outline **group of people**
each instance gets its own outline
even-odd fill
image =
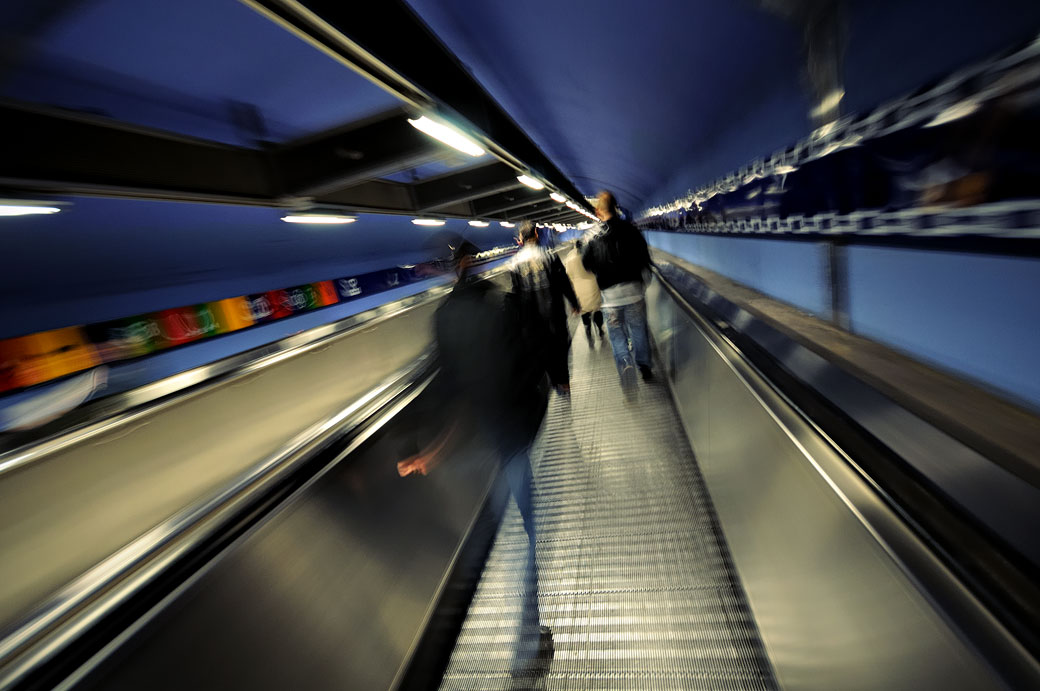
[[[520,225],[522,248],[511,264],[512,293],[518,303],[527,351],[542,360],[554,388],[562,395],[570,393],[568,361],[570,338],[566,310],[568,302],[575,313],[580,313],[589,345],[594,347],[593,325],[602,343],[604,318],[623,390],[628,397],[634,396],[636,368],[645,380],[653,379],[644,294],[649,277],[650,257],[646,242],[636,228],[620,216],[615,198],[610,192],[600,192],[595,208],[603,226],[590,239],[578,241],[564,262],[540,245],[537,230],[528,221]]]
[[[570,332],[566,307],[581,315],[587,339],[593,345],[593,325],[602,344],[604,320],[624,392],[629,399],[635,394],[637,368],[645,380],[653,379],[648,338],[644,292],[649,277],[650,257],[645,240],[633,225],[621,218],[613,193],[601,192],[595,205],[601,228],[579,244],[565,262],[539,244],[537,229],[530,223],[520,224],[519,233],[522,246],[510,265],[511,291],[503,292],[472,274],[471,267],[478,248],[463,239],[452,247],[452,260],[457,276],[455,287],[435,315],[435,334],[440,363],[435,398],[446,406],[448,422],[422,452],[397,463],[400,475],[427,474],[461,440],[482,435],[499,456],[503,475],[517,504],[528,539],[528,553],[522,583],[520,631],[511,669],[518,675],[537,671],[553,653],[552,632],[540,622],[535,554],[536,535],[529,450],[547,409],[550,387],[563,397],[570,394],[569,366]]]

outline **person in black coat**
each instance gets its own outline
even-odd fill
[[[511,263],[512,291],[517,301],[520,321],[525,343],[529,351],[542,360],[553,385],[562,396],[570,391],[568,359],[570,344],[570,332],[567,320],[566,302],[570,303],[572,311],[576,314],[580,313],[580,303],[560,258],[539,245],[537,229],[528,221],[521,223],[519,231],[523,246]]]
[[[544,668],[546,658],[552,654],[552,635],[549,627],[540,625],[537,570],[535,558],[536,531],[529,450],[539,430],[548,405],[549,384],[542,361],[526,350],[517,295],[505,294],[489,280],[482,280],[470,271],[477,248],[467,241],[456,242],[452,259],[459,277],[452,291],[433,316],[438,353],[439,372],[431,386],[430,397],[438,406],[435,418],[448,420],[438,435],[421,452],[396,464],[400,475],[426,475],[450,455],[457,446],[476,434],[492,441],[501,463],[501,475],[508,485],[518,507],[528,539],[528,553],[522,581],[520,634],[511,667],[514,674],[527,674]]]
[[[651,380],[653,376],[647,324],[645,293],[650,274],[651,259],[646,241],[633,225],[620,217],[616,201],[612,193],[604,191],[599,194],[596,205],[597,215],[603,223],[603,229],[586,245],[582,258],[583,267],[595,275],[602,294],[602,306],[617,367],[626,394],[632,394],[635,385],[634,372],[637,365],[644,380]]]

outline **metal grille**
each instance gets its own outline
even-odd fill
[[[541,433],[532,451],[538,532],[537,553],[541,621],[553,630],[555,653],[546,670],[517,680],[508,674],[520,613],[520,576],[526,555],[526,539],[518,512],[511,500],[440,688],[448,690],[537,688],[552,689],[776,689],[751,616],[721,540],[708,494],[664,384],[641,384],[636,403],[624,403],[608,342],[590,349],[580,331],[572,351],[572,393],[569,401],[554,395]]]
[[[640,215],[644,218],[655,218],[679,213],[717,194],[728,193],[755,179],[783,174],[792,168],[842,149],[932,121],[955,107],[990,102],[1019,90],[1034,87],[1040,78],[1040,38],[1024,47],[957,71],[922,93],[916,92],[888,102],[861,116],[849,115],[820,128],[790,148],[756,160],[745,166],[669,204],[648,209]]]

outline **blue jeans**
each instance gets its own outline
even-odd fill
[[[650,367],[651,363],[647,324],[645,299],[638,302],[617,307],[607,307],[603,309],[614,356],[619,374],[627,367],[635,365]]]
[[[528,548],[521,578],[521,614],[516,646],[513,651],[512,670],[520,671],[537,655],[539,642],[539,631],[538,580],[535,553],[536,538],[532,490],[532,472],[528,453],[528,449],[524,448],[509,458],[503,466],[503,474],[519,509],[528,539]]]

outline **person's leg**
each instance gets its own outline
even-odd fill
[[[536,539],[536,532],[533,509],[532,486],[532,474],[527,447],[513,454],[504,464],[503,471],[507,483],[520,512],[532,549]]]
[[[631,367],[634,365],[628,345],[628,337],[625,326],[623,308],[613,307],[604,310],[608,333],[616,364],[619,374],[623,373],[627,367]]]
[[[566,331],[560,330],[550,330],[545,335],[546,341],[545,345],[546,369],[553,387],[560,393],[569,393],[569,356],[570,342]]]
[[[532,475],[528,452],[525,448],[512,456],[504,465],[503,472],[520,512],[529,541],[526,559],[521,574],[521,614],[518,629],[518,636],[510,669],[515,673],[526,673],[539,654],[540,642],[544,635],[541,629],[538,601],[538,581],[536,561],[536,533],[532,491]]]
[[[604,336],[603,331],[603,322],[604,324],[603,314],[601,310],[596,310],[593,317],[598,331],[601,338]]]
[[[649,343],[645,300],[640,300],[639,302],[625,306],[625,320],[631,342],[635,362],[646,377],[652,366]]]
[[[588,312],[583,312],[581,317],[588,342],[592,345],[592,334],[591,327],[592,317],[592,313]]]

